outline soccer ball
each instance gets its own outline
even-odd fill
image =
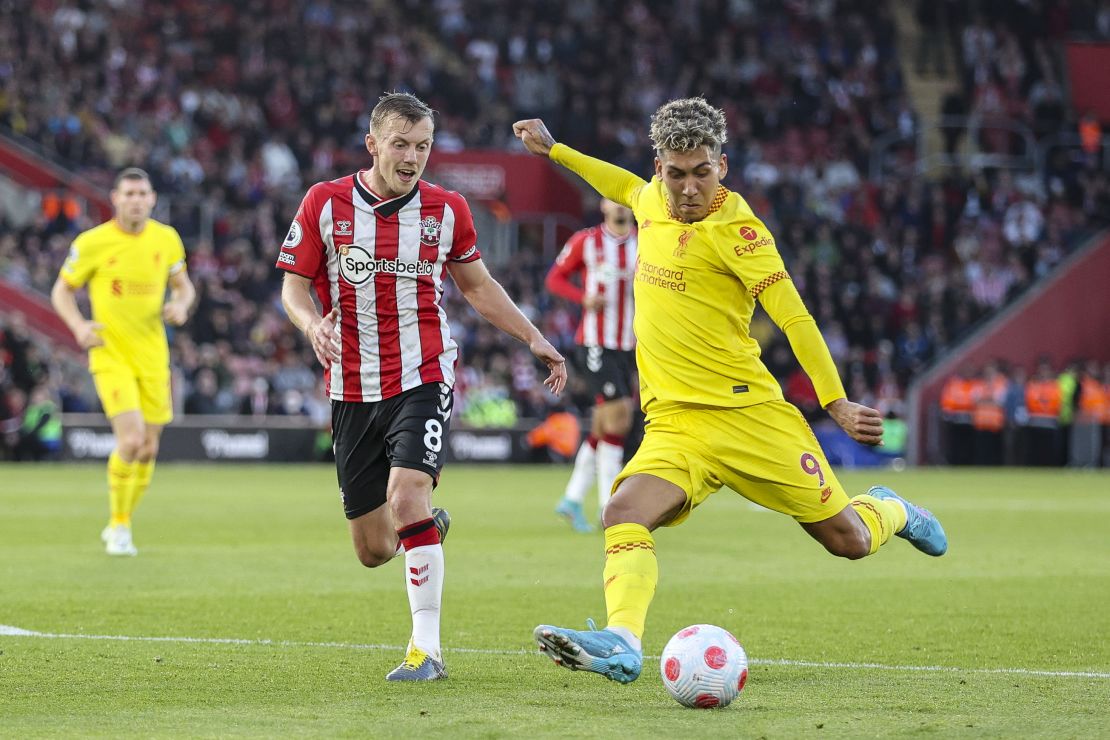
[[[746,654],[736,637],[723,628],[699,623],[681,630],[671,638],[662,652],[660,667],[663,682],[671,696],[684,706],[695,708],[725,707],[735,699],[744,687],[748,674],[748,663]]]

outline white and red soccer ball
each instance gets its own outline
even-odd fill
[[[745,685],[748,674],[748,663],[746,653],[736,638],[724,628],[699,623],[681,630],[671,638],[662,652],[660,667],[663,683],[670,694],[684,706],[695,708],[725,707],[737,697]]]

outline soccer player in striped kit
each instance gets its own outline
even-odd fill
[[[285,271],[282,300],[291,321],[305,334],[324,368],[328,394],[332,402],[333,435],[340,492],[358,559],[369,568],[380,566],[403,552],[413,631],[403,662],[386,677],[392,681],[436,680],[447,676],[440,645],[440,612],[444,573],[442,541],[450,521],[443,509],[431,509],[431,494],[443,466],[451,414],[455,364],[458,354],[441,301],[445,274],[449,274],[470,304],[491,323],[520,340],[551,370],[544,385],[559,394],[567,381],[564,360],[493,279],[481,260],[469,206],[461,195],[421,180],[434,140],[433,110],[412,94],[385,94],[372,111],[365,143],[374,164],[368,169],[311,187],[304,198],[278,255],[277,266]]]
[[[596,479],[599,502],[598,518],[610,496],[613,483],[623,465],[624,442],[632,423],[632,379],[635,368],[633,321],[633,278],[636,261],[636,238],[631,209],[604,198],[601,204],[603,219],[601,224],[577,232],[569,239],[544,281],[549,291],[581,305],[582,315],[576,336],[580,364],[595,400],[590,433],[578,449],[572,474],[556,512],[568,520],[576,531],[587,532],[593,530],[582,511],[585,495]]]

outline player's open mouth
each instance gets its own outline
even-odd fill
[[[408,182],[415,178],[416,173],[412,170],[397,170],[397,174],[400,179],[405,182]]]

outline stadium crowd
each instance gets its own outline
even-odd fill
[[[894,129],[910,138],[920,124],[901,75],[891,4],[851,0],[779,3],[750,0],[608,3],[585,0],[573,3],[436,0],[433,13],[419,0],[354,8],[329,0],[254,0],[244,3],[35,0],[31,12],[0,6],[0,126],[101,184],[124,164],[141,164],[172,205],[168,219],[185,237],[199,304],[189,325],[171,335],[179,412],[326,415],[315,358],[283,316],[273,262],[281,238],[307,184],[366,166],[362,140],[370,107],[380,90],[410,89],[438,109],[436,148],[513,148],[512,120],[543,116],[559,140],[643,174],[652,171],[646,121],[658,103],[695,92],[724,108],[729,121],[729,186],[741,192],[774,233],[789,269],[825,335],[852,397],[897,416],[907,381],[950,343],[1054,267],[1084,234],[1107,223],[1110,184],[1097,152],[1052,157],[1040,177],[1003,171],[949,172],[935,180],[870,175],[870,155],[877,138]],[[1036,4],[1041,15],[1001,13],[999,3],[940,3],[960,72],[951,109],[1018,118],[1045,132],[1075,125],[1058,92],[1063,73],[1048,43],[1075,27],[1109,30],[1105,4],[1053,1]],[[502,426],[552,408],[530,356],[483,323],[449,285],[445,306],[462,349],[457,405],[465,422]],[[74,234],[92,224],[74,209],[53,207],[26,223],[0,227],[0,278],[47,292]],[[561,351],[571,349],[577,308],[544,293],[542,245],[525,241],[515,258],[494,273]],[[88,407],[94,397],[79,373],[16,370],[44,350],[8,339],[0,374],[10,416],[45,381],[67,410]],[[818,413],[816,396],[781,335],[765,320],[752,328],[789,399],[811,415]],[[589,401],[578,384],[569,397],[572,409]],[[18,320],[1,330],[19,336]]]
[[[1058,372],[1049,358],[1041,358],[1031,375],[1021,365],[1010,367],[1000,361],[992,361],[976,371],[968,367],[947,379],[942,391],[940,406],[942,421],[944,458],[947,463],[957,465],[1031,464],[1045,466],[1068,465],[1081,468],[1110,467],[1110,363],[1102,365],[1096,360],[1072,361]]]

